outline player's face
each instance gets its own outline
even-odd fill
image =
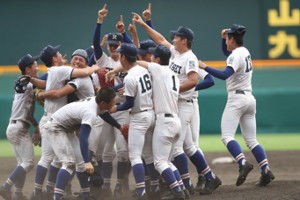
[[[114,59],[118,59],[119,57],[119,53],[115,50],[120,46],[118,45],[114,45],[110,44],[112,45],[108,45],[108,47],[107,47],[111,57]]]
[[[175,50],[180,51],[184,45],[186,39],[182,39],[180,36],[176,36],[176,34],[173,39],[173,43]]]
[[[86,61],[83,57],[75,55],[71,60],[71,66],[75,68],[85,68],[87,65]]]
[[[38,76],[38,71],[39,71],[37,62],[35,60],[34,62],[30,68],[29,67],[29,72],[28,72],[31,77],[37,78]]]
[[[235,42],[233,37],[229,38],[227,34],[226,37],[226,41],[227,49],[228,51],[232,51],[234,48],[234,42]]]
[[[152,54],[148,53],[144,53],[146,54],[142,54],[138,55],[138,58],[141,60],[148,61],[146,62],[151,62],[151,58]]]
[[[64,65],[66,64],[67,60],[66,61],[65,56],[62,56],[60,52],[57,52],[55,56],[53,58],[55,65],[59,66]]]

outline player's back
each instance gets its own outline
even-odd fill
[[[253,69],[252,71],[252,65],[251,56],[248,50],[244,47],[239,47],[235,49],[234,49],[231,54],[227,59],[227,66],[229,66],[233,68],[235,72],[235,73],[226,80],[227,91],[229,92],[239,90],[247,91],[251,92],[252,90],[252,84],[251,82]]]
[[[69,132],[78,130],[81,124],[87,124],[92,126],[95,121],[96,117],[98,113],[98,106],[96,102],[95,101],[95,97],[88,97],[88,98],[75,102],[66,105],[61,108],[54,113],[51,117],[52,119],[58,126],[63,128]]]
[[[152,83],[151,76],[148,70],[140,66],[136,65],[129,70],[127,75],[124,80],[125,86],[125,90],[124,95],[127,96],[134,97],[134,105],[132,108],[131,112],[133,113],[148,110],[153,109],[152,92]]]
[[[179,80],[176,74],[167,66],[162,66],[158,64],[154,63],[149,63],[148,68],[152,76],[153,88],[153,97],[154,109],[156,114],[162,113],[177,114],[178,112],[178,106],[179,86],[180,88]]]
[[[71,76],[73,68],[69,66],[54,66],[50,68],[48,68],[48,75],[46,85],[46,91],[51,90],[59,89],[63,87],[65,85],[66,81],[71,79]],[[65,96],[57,99],[45,99],[45,104],[44,108],[45,112],[49,113],[53,113],[57,110],[63,106],[67,104],[67,97]]]

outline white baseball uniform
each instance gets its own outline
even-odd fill
[[[193,155],[196,152],[197,148],[194,144],[191,132],[187,129],[190,129],[193,117],[195,117],[195,112],[193,102],[195,101],[198,103],[195,98],[198,94],[194,87],[189,90],[184,92],[179,93],[178,106],[179,112],[179,116],[181,123],[181,127],[180,135],[179,139],[175,145],[174,150],[174,157],[175,157],[185,152],[189,156]],[[190,50],[187,51],[181,54],[175,50],[174,46],[171,46],[170,50],[171,52],[171,57],[169,66],[171,70],[177,74],[181,84],[187,80],[189,76],[187,76],[189,72],[194,72],[198,73],[198,60],[194,53]],[[200,114],[197,111],[196,114]]]
[[[73,168],[74,170],[75,163],[83,162],[80,149],[79,140],[75,133],[75,132],[79,130],[81,124],[85,124],[91,126],[96,122],[96,118],[100,113],[97,103],[95,101],[95,97],[90,97],[83,100],[71,103],[63,107],[55,112],[51,117],[44,127],[44,129],[48,134],[51,145],[51,149],[62,163],[62,169],[66,169],[71,175]],[[84,166],[81,170],[77,169],[77,171],[85,171]]]
[[[172,154],[174,143],[178,140],[181,127],[180,120],[178,116],[178,106],[179,86],[180,88],[179,80],[176,74],[167,66],[162,66],[158,64],[154,63],[148,63],[148,69],[152,76],[153,86],[153,98],[154,108],[156,116],[156,122],[153,135],[153,144],[152,142],[153,149],[154,163],[155,167],[160,174],[166,169],[174,166],[171,162]]]
[[[146,165],[153,162],[152,144],[152,137],[146,137],[146,134],[152,134],[154,126],[154,116],[152,96],[152,85],[151,76],[148,71],[144,68],[140,66],[136,65],[129,70],[127,75],[124,80],[125,85],[125,89],[124,96],[134,97],[134,104],[131,110],[130,115],[130,119],[128,137],[128,141],[129,157],[132,166],[143,163],[141,158],[143,153]],[[151,140],[150,142],[144,140]]]
[[[224,109],[221,123],[222,139],[225,145],[234,138],[238,124],[240,124],[241,131],[248,147],[251,149],[255,147],[258,143],[256,139],[256,100],[252,93],[252,85],[251,81],[252,77],[252,68],[251,57],[249,52],[246,48],[242,46],[237,48],[233,50],[231,54],[227,59],[227,66],[233,67],[234,74],[226,80],[226,84],[228,95],[228,97],[225,109]]]
[[[7,137],[9,141],[12,145],[18,164],[24,168],[28,172],[33,168],[34,164],[34,154],[33,147],[29,130],[30,126],[33,122],[34,102],[34,96],[35,92],[31,83],[28,83],[24,93],[14,93],[14,98],[13,100],[11,116],[9,122],[6,132]]]

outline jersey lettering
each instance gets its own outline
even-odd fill
[[[141,85],[142,91],[142,93],[144,93],[152,88],[151,85],[150,76],[147,74],[143,75],[145,76],[139,78],[139,81]]]
[[[176,83],[175,80],[175,76],[173,74],[172,78],[173,84],[173,88],[171,88],[175,91],[177,91]]]
[[[176,73],[179,74],[181,73],[181,70],[182,66],[176,65],[173,61],[170,65],[170,69]]]
[[[251,71],[252,69],[252,65],[251,56],[250,55],[245,58],[246,66],[246,70],[245,71],[246,73]]]

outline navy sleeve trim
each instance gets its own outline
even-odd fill
[[[196,91],[208,88],[214,85],[214,79],[212,75],[208,74],[207,74],[204,79],[205,80],[203,80],[196,85],[195,89]]]
[[[126,96],[126,99],[124,103],[120,105],[117,106],[117,111],[120,111],[127,110],[133,107],[134,103],[134,97]]]
[[[100,44],[101,28],[101,24],[97,23],[97,24],[94,35],[93,42],[94,50],[94,54],[96,58],[97,61],[102,55],[103,53],[102,47],[101,49]]]
[[[122,32],[123,38],[123,42],[125,43],[129,43],[133,44],[132,40],[129,36],[126,31],[123,33]]]
[[[121,126],[116,120],[116,119],[111,116],[110,113],[106,112],[103,113],[99,115],[104,121],[108,123],[114,127],[116,127],[118,129],[122,128],[121,127]]]
[[[89,153],[89,147],[88,140],[91,130],[91,129],[90,125],[85,124],[81,124],[80,129],[80,147],[82,156],[85,163],[90,162]]]
[[[223,70],[222,71],[220,70],[215,69],[208,66],[205,68],[205,72],[206,71],[213,76],[220,79],[225,80],[231,76],[234,72],[234,69],[232,67],[228,66]]]

